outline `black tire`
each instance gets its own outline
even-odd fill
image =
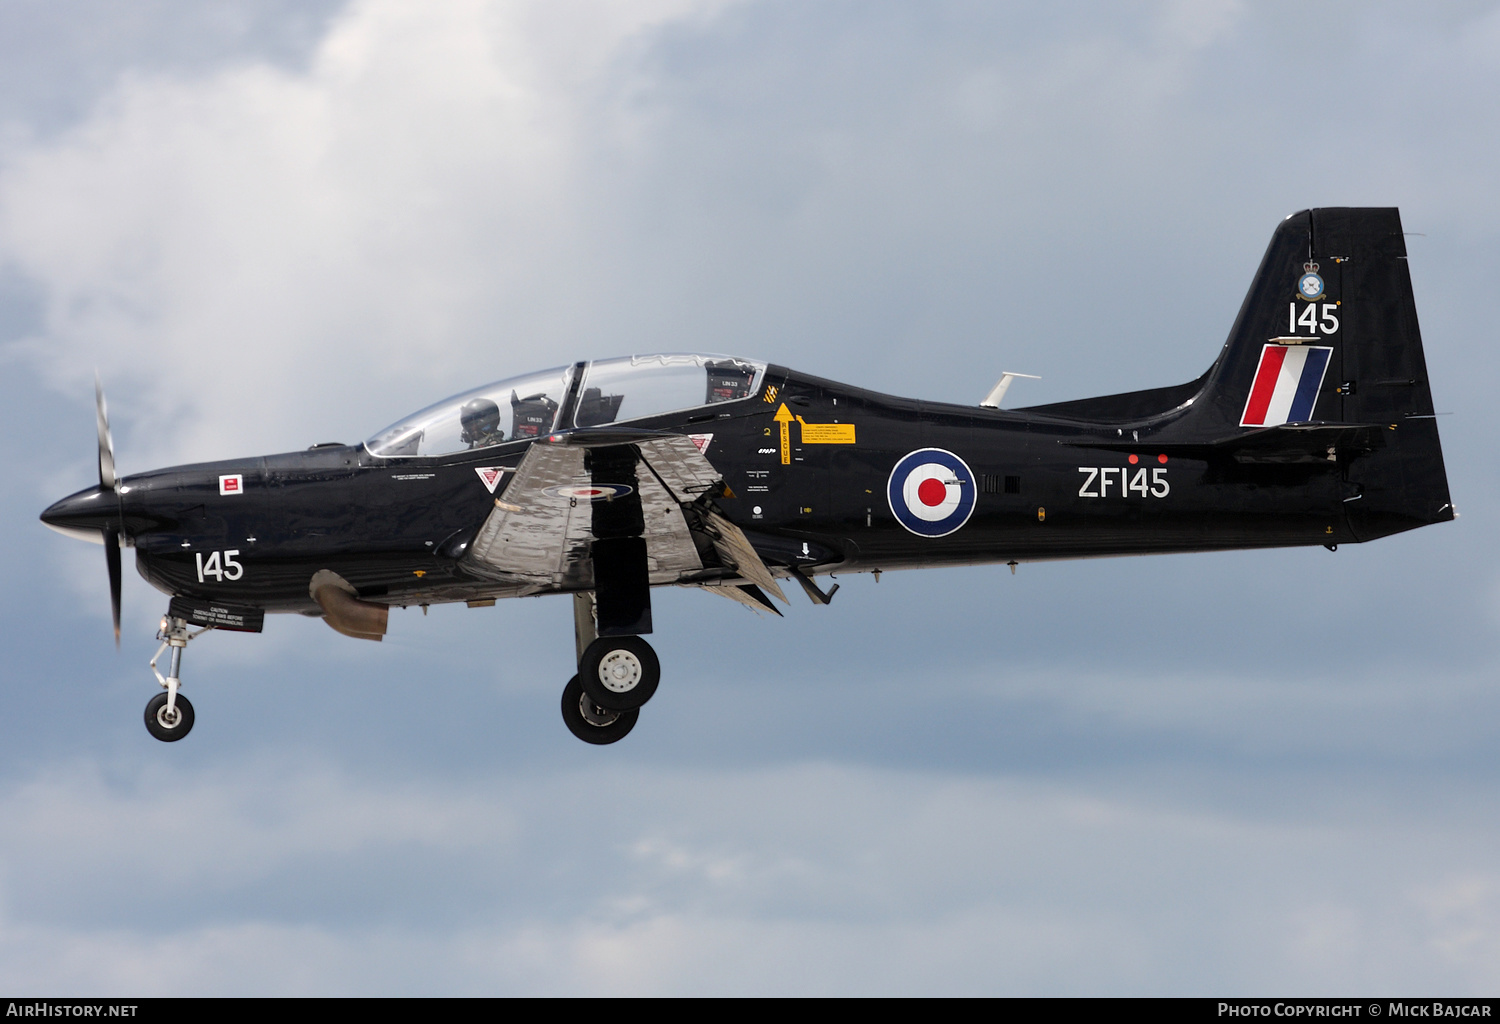
[[[169,726],[163,719],[168,697],[166,693],[161,693],[151,698],[146,707],[144,716],[146,728],[154,738],[163,742],[174,742],[183,738],[191,731],[195,720],[194,709],[188,699],[179,692],[173,705],[178,712],[178,722]]]
[[[622,711],[640,708],[654,695],[660,680],[660,665],[654,651],[640,636],[598,637],[585,650],[579,665],[579,677],[585,690],[598,706],[612,710]]]
[[[614,743],[625,737],[635,725],[639,716],[639,710],[615,711],[597,707],[585,692],[576,674],[564,688],[561,706],[563,718],[569,730],[578,738],[590,744],[603,745]]]

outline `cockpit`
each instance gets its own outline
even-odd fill
[[[378,433],[365,443],[371,454],[383,457],[426,457],[450,455],[567,430],[621,423],[752,397],[759,390],[767,367],[764,363],[723,356],[699,354],[667,354],[628,357],[582,363],[499,381],[432,405]]]

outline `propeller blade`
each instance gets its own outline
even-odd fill
[[[109,578],[112,616],[115,641],[118,650],[120,645],[121,623],[122,564],[119,531],[106,528],[103,532]]]
[[[98,438],[98,459],[100,488],[115,492],[117,503],[119,499],[112,438],[108,420],[107,407],[100,379],[96,370],[96,418]],[[120,529],[106,528],[102,531],[105,548],[110,587],[112,621],[117,649],[120,645],[122,581],[121,534]]]
[[[116,479],[113,443],[108,421],[107,408],[101,382],[96,371],[96,405],[99,459],[99,471],[100,487],[111,490],[115,489]]]

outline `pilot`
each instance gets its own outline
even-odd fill
[[[461,410],[461,438],[471,450],[498,444],[504,440],[504,434],[500,424],[500,410],[497,404],[485,398],[476,398],[464,404]]]

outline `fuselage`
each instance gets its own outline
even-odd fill
[[[747,535],[768,566],[799,564],[810,573],[1355,542],[1436,521],[1351,502],[1349,462],[1335,459],[1269,464],[1171,454],[1174,425],[1192,403],[1103,424],[1046,411],[1009,411],[912,400],[867,391],[772,365],[755,393],[735,401],[632,421],[630,428],[694,435],[727,487],[714,504]],[[538,587],[507,584],[465,569],[467,548],[515,475],[503,472],[493,493],[478,470],[514,469],[541,436],[435,457],[381,457],[359,446],[322,446],[302,452],[174,467],[122,479],[117,510],[94,488],[58,502],[43,517],[49,524],[96,531],[112,514],[121,516],[141,574],[162,592],[287,612],[318,612],[307,590],[312,573],[329,569],[353,585],[366,601],[402,606],[538,593]],[[971,477],[972,505],[951,532],[926,536],[903,524],[899,486],[893,491],[893,470],[924,448],[956,457]]]

